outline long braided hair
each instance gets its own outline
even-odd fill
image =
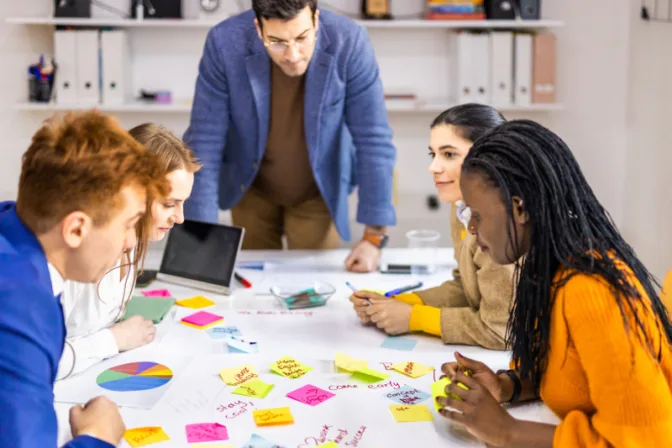
[[[463,174],[474,173],[482,175],[484,181],[499,190],[508,214],[510,244],[518,261],[516,267],[517,286],[515,299],[507,330],[507,341],[513,352],[513,360],[522,378],[532,380],[537,390],[540,386],[549,348],[551,312],[555,291],[577,273],[600,276],[609,284],[622,315],[626,331],[633,330],[660,362],[661,352],[654,353],[654,344],[647,335],[645,321],[641,310],[652,310],[661,334],[665,334],[668,343],[672,342],[672,327],[667,312],[654,287],[658,284],[620,234],[610,216],[593,193],[570,149],[558,136],[538,123],[527,120],[514,120],[501,125],[475,142],[463,164]],[[512,196],[521,197],[529,218],[529,251],[525,254],[521,253],[512,214]],[[630,269],[647,294],[642,296],[624,266]],[[554,283],[554,277],[561,266],[567,267],[569,273]],[[627,315],[633,318],[637,328],[629,329]]]

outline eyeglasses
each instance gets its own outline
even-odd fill
[[[316,33],[312,32],[304,36],[302,36],[290,41],[263,41],[266,48],[273,52],[279,53],[283,53],[287,51],[291,44],[293,46],[298,50],[307,47],[313,44],[316,40]]]

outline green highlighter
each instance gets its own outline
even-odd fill
[[[151,321],[155,324],[161,322],[170,309],[174,306],[176,299],[172,298],[160,298],[152,297],[134,296],[128,303],[125,313],[121,320],[126,320],[135,315],[139,315]]]

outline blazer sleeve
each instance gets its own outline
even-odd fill
[[[373,226],[392,226],[397,222],[392,201],[392,180],[396,154],[396,150],[392,142],[392,132],[388,122],[382,83],[373,48],[364,27],[358,27],[358,32],[348,61],[345,106],[345,121],[352,136],[356,150],[356,174],[358,185],[359,202],[357,212],[357,222]]]
[[[190,219],[214,223],[218,222],[219,202],[219,179],[221,164],[225,148],[228,130],[229,102],[228,83],[218,41],[217,26],[208,33],[200,64],[189,126],[184,136],[184,140],[202,163],[202,167],[196,174],[191,196],[185,203],[185,216]]]

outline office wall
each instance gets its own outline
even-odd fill
[[[621,183],[625,186],[623,231],[645,263],[661,280],[666,271],[672,269],[672,174],[672,130],[670,126],[672,113],[672,61],[669,57],[669,44],[672,40],[672,23],[643,22],[639,17],[639,2],[633,2],[630,15],[631,27],[631,40],[629,60],[628,143],[627,169]]]
[[[566,106],[564,111],[526,115],[558,131],[570,143],[597,193],[619,223],[623,218],[627,137],[626,104],[630,10],[628,0],[545,0],[543,16],[565,20],[568,26],[556,30],[558,37],[558,100]],[[52,3],[45,0],[23,0],[19,2],[0,0],[0,57],[3,61],[0,81],[0,129],[4,138],[0,147],[0,199],[13,198],[16,192],[20,155],[25,149],[33,132],[48,115],[44,113],[14,111],[11,104],[26,99],[25,71],[28,64],[36,60],[39,53],[50,53],[52,32],[49,28],[8,25],[4,19],[11,16],[48,15]],[[444,99],[448,93],[448,72],[449,54],[446,30],[370,30],[381,68],[381,74],[386,87],[414,87],[418,96]],[[427,171],[427,154],[428,125],[435,114],[417,113],[394,113],[389,116],[398,150],[400,228],[395,235],[394,244],[404,244],[402,231],[419,226],[443,228],[447,243],[447,206],[436,213],[429,213],[424,206],[425,196],[433,192],[433,185]],[[140,30],[133,30],[134,76],[135,88],[158,88],[172,85],[176,97],[190,97],[205,30]],[[119,117],[126,127],[148,120],[160,121],[180,134],[186,127],[188,116],[176,114],[125,114]],[[395,15],[403,15],[420,11],[425,0],[392,1]],[[351,12],[358,11],[359,0],[332,0],[321,3]],[[520,118],[521,114],[507,117]]]

